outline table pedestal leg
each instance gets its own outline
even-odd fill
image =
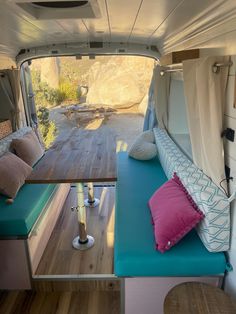
[[[78,202],[77,211],[78,215],[79,231],[79,236],[78,236],[73,240],[72,244],[75,249],[81,250],[85,250],[90,248],[94,245],[94,241],[95,241],[93,237],[89,235],[87,235],[86,228],[86,209],[84,203],[84,188],[83,183],[79,183],[77,184]]]
[[[86,207],[95,207],[99,205],[100,201],[99,199],[95,198],[94,199],[94,194],[93,183],[88,183],[88,197],[85,201],[84,203]]]

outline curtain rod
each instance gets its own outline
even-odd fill
[[[160,73],[161,76],[165,76],[163,75],[167,72],[181,72],[184,70],[181,68],[175,68],[173,69],[169,69],[161,70]]]
[[[233,62],[231,61],[224,63],[216,63],[212,65],[212,70],[214,73],[218,73],[221,67],[225,67],[232,66],[233,64]],[[182,72],[183,70],[182,68],[178,67],[179,68],[175,68],[165,69],[160,71],[160,75],[162,76],[167,72]]]

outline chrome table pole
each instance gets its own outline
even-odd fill
[[[94,190],[93,183],[89,182],[91,183],[88,183],[88,197],[85,201],[84,203],[86,207],[95,207],[99,205],[100,201],[99,199],[95,198],[94,197]]]

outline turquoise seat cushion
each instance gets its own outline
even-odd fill
[[[195,230],[192,231],[171,249],[163,254],[159,252],[155,249],[155,245],[153,227],[151,223],[151,215],[147,203],[149,199],[156,189],[166,182],[167,178],[157,158],[150,161],[140,161],[129,158],[126,153],[118,153],[118,178],[116,192],[115,242],[114,267],[116,276],[197,276],[223,274],[226,269],[226,261],[224,253],[210,253],[202,243]]]
[[[25,184],[20,190],[17,195],[15,199],[13,204],[6,204],[6,198],[3,196],[0,197],[0,237],[26,237],[31,230],[34,224],[41,212],[44,208],[56,188],[56,184]]]

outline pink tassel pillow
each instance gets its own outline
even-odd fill
[[[204,214],[200,211],[176,174],[174,174],[174,177],[161,186],[153,195],[148,203],[151,211],[154,228],[154,232],[157,250],[163,253],[168,250],[178,242],[204,218]]]

